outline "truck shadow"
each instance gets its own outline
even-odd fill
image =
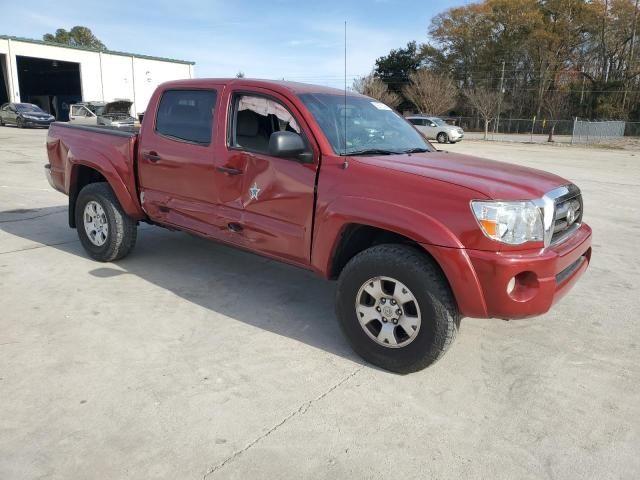
[[[335,291],[334,282],[328,282],[307,271],[190,235],[141,224],[138,233],[137,245],[129,257],[115,263],[89,263],[86,273],[95,277],[107,279],[124,275],[134,275],[214,313],[220,314],[264,330],[293,339],[359,363],[359,359],[351,350],[343,336],[336,321],[333,306]],[[88,258],[79,241],[76,232],[67,226],[67,215],[65,205],[46,208],[0,212],[0,232],[5,232],[28,241],[46,245],[72,255]],[[211,322],[232,321],[211,314]],[[118,298],[105,299],[117,304]],[[167,312],[176,312],[176,308],[168,308]],[[33,248],[33,243],[20,248]]]

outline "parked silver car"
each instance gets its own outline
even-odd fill
[[[434,139],[441,143],[455,143],[461,141],[464,136],[464,132],[462,128],[447,123],[439,117],[426,116],[424,115],[413,115],[406,118],[411,123],[428,139]]]

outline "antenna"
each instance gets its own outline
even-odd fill
[[[344,114],[343,112],[344,120],[344,148],[343,152],[346,157],[347,151],[347,22],[345,19],[344,26]],[[348,162],[346,159],[343,163],[343,169],[346,169],[348,166]]]

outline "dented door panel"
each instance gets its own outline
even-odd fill
[[[302,163],[294,159],[278,158],[262,153],[230,147],[226,138],[226,148],[216,157],[216,165],[241,169],[243,174],[234,175],[218,171],[216,178],[216,190],[218,194],[220,216],[233,227],[226,230],[225,240],[260,253],[285,259],[294,263],[309,264],[314,204],[315,183],[319,156],[315,142],[294,106],[283,97],[268,90],[255,88],[241,94],[262,95],[274,98],[288,109],[301,129],[314,153],[315,163]],[[232,102],[236,92],[228,91],[224,99],[225,103]],[[233,120],[232,109],[228,108],[227,125],[228,130]]]

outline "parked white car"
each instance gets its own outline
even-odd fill
[[[407,120],[411,123],[428,139],[434,139],[441,143],[456,143],[462,140],[464,136],[464,132],[462,128],[446,123],[445,121],[438,117],[419,115],[407,116]]]
[[[102,125],[118,127],[130,127],[135,125],[135,118],[131,116],[130,111],[133,102],[126,100],[117,100],[113,102],[87,102],[71,105],[69,115],[69,122],[77,124],[88,125]]]

